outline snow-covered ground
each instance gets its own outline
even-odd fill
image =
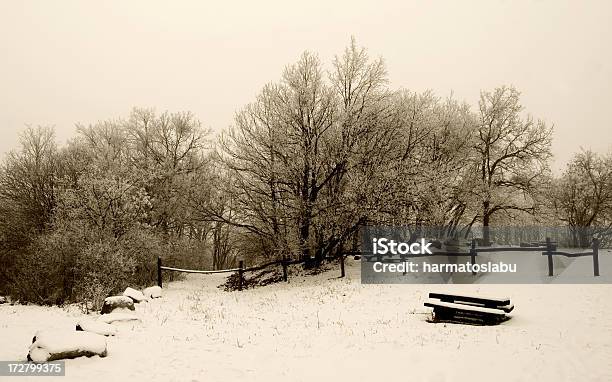
[[[184,281],[167,284],[163,298],[136,305],[136,312],[143,322],[121,323],[117,336],[108,338],[108,356],[67,360],[65,377],[47,377],[70,381],[341,381],[385,380],[442,381],[612,381],[612,285],[361,285],[359,262],[348,261],[346,279],[337,279],[337,270],[306,278],[293,277],[288,284],[278,284],[240,292],[225,292],[217,288],[224,275],[191,275]],[[515,305],[512,319],[498,326],[485,327],[449,324],[434,324],[426,322],[428,311],[422,304],[430,291],[475,293],[510,297]],[[0,304],[0,360],[25,360],[32,337],[39,329],[74,329],[74,324],[84,316],[75,308],[54,308],[31,306],[13,306]]]

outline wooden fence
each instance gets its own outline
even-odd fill
[[[470,244],[469,252],[434,252],[431,256],[430,254],[418,255],[402,255],[399,260],[403,262],[408,257],[419,257],[438,256],[442,255],[449,256],[469,256],[471,264],[476,264],[478,253],[505,252],[513,251],[526,252],[541,251],[543,256],[547,256],[548,264],[548,276],[553,276],[553,256],[578,257],[591,256],[593,260],[593,272],[594,276],[599,276],[599,249],[600,241],[596,237],[592,242],[591,250],[578,252],[565,252],[557,250],[557,244],[547,237],[545,242],[522,243],[517,247],[477,247],[477,241],[473,239]],[[158,256],[157,265],[157,272],[158,286],[162,287],[162,271],[205,274],[230,273],[235,272],[238,276],[238,290],[242,290],[244,285],[244,276],[245,272],[252,272],[262,270],[269,267],[281,266],[283,274],[283,281],[288,282],[288,265],[308,264],[319,260],[311,259],[291,260],[285,256],[281,259],[248,268],[244,266],[244,261],[240,259],[238,268],[234,268],[219,270],[194,270],[163,266],[162,259]],[[335,257],[326,257],[320,260],[339,260],[340,268],[340,278],[345,277],[345,257],[351,254],[343,254]],[[382,255],[370,255],[362,253],[367,262],[376,257],[377,261],[382,261]]]
[[[159,287],[163,287],[162,274],[163,270],[167,271],[187,273],[207,274],[230,273],[236,273],[238,277],[238,290],[242,290],[245,283],[244,273],[262,270],[274,266],[281,266],[283,274],[283,281],[288,282],[288,266],[302,264],[307,264],[319,261],[318,259],[312,259],[292,260],[283,255],[282,259],[251,267],[245,267],[243,260],[240,260],[238,268],[234,268],[219,270],[195,270],[163,266],[161,257],[158,257],[157,262],[157,278]],[[345,277],[345,261],[346,254],[333,257],[326,257],[320,260],[332,261],[330,260],[339,260],[340,268],[340,278]]]
[[[596,238],[593,239],[591,249],[587,251],[575,252],[566,252],[557,250],[557,243],[553,242],[550,238],[546,238],[546,241],[542,242],[523,243],[519,246],[509,247],[477,247],[477,242],[474,238],[470,244],[469,252],[451,252],[447,251],[441,252],[434,252],[433,254],[413,255],[401,255],[397,261],[404,262],[407,258],[418,257],[441,256],[469,256],[471,264],[476,264],[478,253],[505,252],[542,252],[542,256],[547,256],[548,264],[548,276],[554,276],[553,269],[554,264],[553,259],[554,256],[577,257],[591,256],[593,260],[593,272],[594,276],[600,276],[599,265],[599,258],[600,240]],[[378,261],[382,261],[383,255],[364,254],[364,257],[368,262],[375,258]],[[475,275],[477,273],[471,272]]]
[[[588,256],[592,256],[593,264],[593,270],[594,276],[599,276],[599,250],[600,240],[595,237],[592,241],[591,251],[586,251],[570,253],[568,252],[557,251],[556,245],[551,242],[549,237],[546,240],[546,250],[541,254],[547,256],[548,260],[548,269],[549,273],[548,276],[553,276],[553,256],[578,257]]]
[[[599,239],[595,238],[592,241],[591,251],[571,252],[567,252],[557,251],[557,244],[551,241],[551,239],[547,237],[545,242],[529,243],[522,243],[522,245],[518,247],[501,247],[477,248],[476,245],[475,240],[472,240],[470,251],[471,260],[473,264],[475,264],[477,253],[490,252],[523,251],[542,251],[542,256],[547,256],[548,264],[548,276],[554,276],[553,269],[553,256],[577,257],[592,256],[593,262],[593,270],[594,276],[599,276],[599,247],[600,243]],[[531,246],[535,244],[537,246]]]

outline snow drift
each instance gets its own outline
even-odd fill
[[[150,299],[157,298],[161,298],[162,296],[162,288],[158,286],[154,286],[146,288],[143,291],[144,296]]]
[[[88,319],[82,319],[77,323],[76,328],[77,331],[84,331],[106,336],[114,336],[117,332],[117,328],[114,326],[102,321],[96,321]]]

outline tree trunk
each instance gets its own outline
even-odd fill
[[[589,232],[589,227],[584,227],[584,226],[579,228],[580,246],[580,248],[587,248],[591,246],[591,242]]]
[[[310,256],[310,215],[308,210],[303,217],[302,222],[299,233],[300,237],[300,245],[302,253],[302,257],[307,260]]]
[[[483,245],[485,246],[489,246],[491,245],[490,234],[489,223],[490,225],[490,211],[489,209],[490,205],[489,201],[485,201],[484,203],[483,201]]]

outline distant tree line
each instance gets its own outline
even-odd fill
[[[325,70],[314,53],[304,53],[295,64],[287,66],[279,81],[266,85],[253,102],[238,110],[233,126],[214,138],[190,112],[158,113],[151,109],[134,109],[127,118],[77,126],[77,135],[63,147],[57,147],[51,127],[29,127],[21,135],[21,149],[7,154],[0,168],[0,291],[27,301],[52,304],[77,301],[94,308],[102,298],[129,285],[145,285],[153,282],[155,258],[159,255],[178,266],[218,269],[234,265],[239,257],[255,262],[282,256],[323,258],[358,249],[358,230],[365,225],[426,225],[440,227],[440,236],[466,235],[474,225],[482,226],[485,242],[489,241],[489,225],[524,224],[568,226],[578,245],[588,245],[591,226],[606,231],[612,227],[612,158],[587,151],[577,153],[561,177],[553,177],[550,170],[552,127],[525,114],[517,89],[504,86],[482,93],[476,109],[452,97],[440,98],[428,91],[420,93],[390,88],[383,59],[373,59],[353,41]]]

